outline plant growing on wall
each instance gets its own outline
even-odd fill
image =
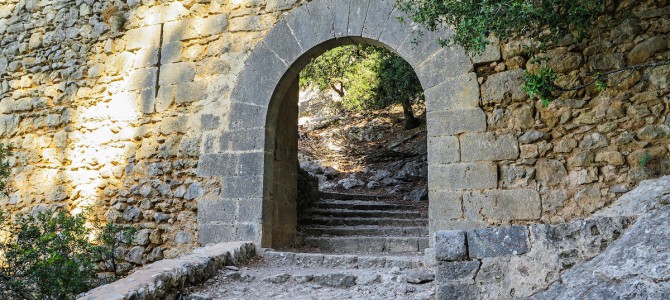
[[[130,242],[133,232],[114,224],[89,223],[90,212],[74,215],[61,211],[44,210],[31,213],[12,214],[4,208],[0,208],[0,299],[74,299],[77,294],[84,292],[104,282],[98,278],[97,273],[103,270],[111,269],[113,273],[112,280],[122,275],[118,270],[119,248],[120,244]],[[12,154],[10,146],[0,144],[0,194],[7,196],[10,167],[8,159]]]
[[[402,103],[405,119],[405,125],[407,129],[415,128],[419,123],[412,111],[412,102],[421,100],[423,91],[418,78],[409,64],[401,58],[383,48],[366,45],[350,45],[335,48],[312,60],[300,74],[300,85],[302,89],[312,85],[322,91],[331,90],[337,93],[343,100],[344,108],[351,111],[362,111],[367,109],[382,108],[395,103]]]
[[[627,2],[592,0],[579,1],[563,0],[445,0],[441,1],[427,0],[400,0],[396,5],[402,10],[406,12],[413,21],[423,25],[429,30],[435,30],[446,24],[453,25],[455,33],[452,37],[439,41],[444,45],[451,43],[459,44],[472,53],[481,53],[489,43],[488,37],[492,35],[502,40],[507,40],[524,37],[531,39],[530,55],[567,37],[576,42],[582,40],[600,22],[613,24],[629,15],[631,8],[640,3],[640,0]],[[551,69],[543,65],[535,71],[526,71],[523,90],[533,97],[538,97],[546,106],[552,100],[565,92],[581,90],[594,85],[598,90],[617,85],[633,75],[639,70],[650,70],[656,67],[670,64],[669,60],[668,61],[637,64],[606,72],[591,74],[590,79],[577,86],[565,87],[556,84],[556,76]]]

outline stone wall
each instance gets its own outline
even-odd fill
[[[59,208],[76,212],[89,205],[107,221],[140,226],[136,242],[123,254],[129,263],[126,267],[174,256],[197,245],[199,227],[196,219],[219,213],[232,220],[238,209],[234,203],[216,202],[198,210],[198,199],[217,197],[222,183],[197,177],[196,170],[200,153],[226,146],[211,137],[224,121],[231,89],[250,51],[274,21],[297,1],[241,1],[176,1],[8,0],[0,3],[0,139],[15,146],[15,158],[11,159],[11,192],[8,198],[0,198],[0,206],[15,212],[28,212],[49,208]],[[224,85],[213,85],[214,78],[223,79]]]
[[[571,37],[566,37],[548,50],[530,58],[523,47],[531,44],[525,40],[494,44],[500,51],[490,49],[483,56],[488,57],[475,67],[481,89],[481,104],[486,114],[488,133],[460,136],[462,160],[475,160],[490,157],[496,160],[498,169],[497,188],[505,190],[529,189],[539,191],[540,197],[527,193],[512,192],[484,196],[477,192],[463,194],[464,214],[468,220],[500,225],[523,221],[557,223],[588,215],[605,206],[644,179],[670,174],[670,103],[669,66],[616,74],[607,82],[610,87],[600,92],[594,84],[583,90],[564,93],[547,107],[535,99],[531,99],[519,89],[523,79],[523,69],[534,70],[544,63],[558,74],[558,84],[568,88],[592,82],[594,74],[637,64],[669,60],[670,9],[665,2],[646,2],[635,6],[632,14],[621,20],[601,19],[598,26],[579,43],[573,43]],[[494,142],[508,146],[487,151],[481,149]],[[512,219],[501,218],[499,211],[511,209]],[[510,207],[509,202],[525,201],[528,205]],[[619,8],[631,5],[630,1],[621,1]],[[494,202],[499,205],[481,204]]]
[[[109,221],[139,225],[141,239],[129,250],[128,261],[139,264],[175,255],[202,243],[232,240],[273,241],[269,230],[283,225],[272,221],[274,213],[268,190],[274,185],[275,137],[280,103],[301,66],[314,56],[339,44],[370,43],[393,49],[414,67],[426,91],[427,103],[431,232],[447,229],[470,229],[501,225],[560,222],[587,215],[604,206],[645,177],[666,171],[670,138],[668,65],[649,72],[637,72],[612,89],[567,93],[546,108],[520,91],[522,68],[535,68],[525,51],[524,41],[493,43],[485,53],[471,58],[458,46],[439,47],[436,37],[451,33],[446,29],[416,37],[410,30],[414,26],[395,21],[404,15],[385,0],[230,0],[167,1],[9,0],[0,5],[0,137],[17,148],[11,162],[13,192],[0,205],[18,213],[56,207],[76,212],[89,205]],[[548,62],[567,86],[588,80],[589,74],[636,63],[670,58],[667,35],[670,30],[670,11],[663,1],[643,3],[629,18],[609,28],[595,28],[592,37],[576,44],[565,42],[547,52]]]

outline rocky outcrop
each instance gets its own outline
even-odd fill
[[[602,211],[597,215],[616,215],[620,214],[638,216],[637,220],[620,238],[592,260],[578,265],[563,273],[558,280],[545,291],[534,295],[533,299],[664,299],[670,297],[670,229],[668,222],[670,218],[670,206],[666,205],[670,202],[670,176],[661,179],[642,182],[641,186],[621,198],[614,206]]]
[[[434,257],[437,261],[436,273],[438,299],[518,299],[530,297],[537,299],[587,299],[642,298],[657,299],[666,298],[670,291],[670,253],[670,228],[666,225],[670,214],[670,176],[642,182],[639,187],[628,193],[610,207],[599,212],[589,218],[562,224],[502,227],[464,231],[439,231],[435,237]]]

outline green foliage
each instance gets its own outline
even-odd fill
[[[92,215],[90,211],[75,216],[62,211],[43,210],[32,214],[13,214],[0,207],[0,299],[74,299],[77,295],[105,282],[98,279],[97,272],[112,270],[115,278],[119,276],[118,267],[118,249],[121,244],[129,243],[134,232],[114,224],[100,225],[96,218],[94,224],[89,224],[88,217]],[[0,191],[6,196],[8,188],[7,181],[10,175],[8,158],[11,154],[11,147],[0,144]]]
[[[338,47],[328,51],[311,61],[300,74],[300,87],[304,88],[311,85],[322,91],[331,89],[339,94],[343,99],[343,107],[350,111],[361,111],[373,108],[382,108],[394,103],[402,103],[403,101],[420,99],[423,91],[419,81],[411,66],[401,58],[383,48],[366,45],[351,45]]]
[[[455,35],[445,40],[459,44],[468,50],[475,53],[483,51],[487,43],[487,38],[492,34],[501,39],[513,38],[519,35],[525,35],[533,37],[542,42],[563,38],[567,34],[571,34],[576,39],[583,36],[586,31],[590,29],[597,17],[605,11],[607,1],[593,0],[576,1],[568,0],[443,0],[439,1],[431,0],[400,0],[397,4],[399,8],[407,13],[412,20],[423,25],[430,30],[434,30],[446,24],[453,24],[455,28]]]
[[[7,236],[0,244],[0,250],[3,254],[3,265],[0,269],[0,275],[6,293],[9,298],[30,299],[72,299],[79,293],[86,291],[95,285],[96,273],[93,254],[96,248],[89,240],[88,235],[90,231],[86,226],[86,219],[81,215],[69,216],[62,212],[56,213],[45,211],[34,215],[30,214],[18,216],[14,221],[10,221],[7,213],[3,213],[2,232]]]
[[[554,94],[557,88],[553,82],[558,78],[551,68],[541,67],[536,73],[525,71],[524,74],[524,82],[522,86],[522,91],[526,92],[531,97],[537,96],[543,103],[545,107],[549,105],[550,101],[554,98]]]

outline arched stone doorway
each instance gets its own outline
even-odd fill
[[[430,232],[467,224],[467,219],[461,211],[462,191],[470,189],[495,189],[497,182],[497,168],[494,163],[485,161],[461,162],[458,134],[486,131],[486,117],[479,105],[479,88],[471,60],[462,48],[455,46],[441,47],[437,38],[451,35],[448,30],[433,32],[424,30],[422,35],[413,34],[414,25],[397,21],[405,15],[394,7],[395,1],[377,0],[315,0],[296,8],[277,23],[262,41],[258,43],[245,64],[245,68],[239,76],[231,97],[228,129],[221,135],[221,152],[202,155],[199,165],[199,175],[222,177],[222,189],[218,201],[224,201],[230,205],[228,214],[204,213],[199,210],[200,242],[205,243],[233,240],[252,240],[264,247],[279,247],[291,243],[295,233],[295,169],[297,164],[293,139],[289,133],[296,134],[297,119],[289,114],[297,104],[297,80],[299,72],[313,58],[332,48],[345,44],[364,43],[387,48],[406,60],[415,70],[425,91],[428,127],[428,148],[430,208]]]

